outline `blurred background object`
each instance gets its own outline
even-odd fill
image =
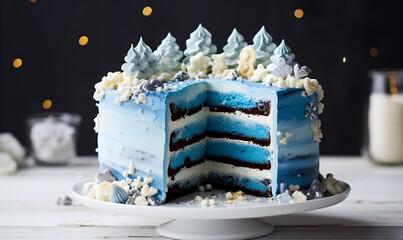
[[[79,125],[81,122],[81,115],[70,113],[42,113],[38,114],[30,115],[27,120],[28,143],[30,151],[30,155],[40,164],[46,164],[55,165],[66,164],[71,160],[76,157],[76,152],[78,129]]]
[[[403,163],[403,91],[397,91],[403,89],[403,70],[397,71],[378,70],[376,71],[371,71],[370,74],[372,82],[371,92],[369,96],[368,123],[368,139],[367,148],[370,158],[375,161],[381,163],[393,164],[394,163]]]
[[[79,137],[78,155],[95,155],[96,135],[93,130],[93,120],[97,111],[93,98],[94,84],[109,72],[119,71],[131,43],[136,44],[141,36],[154,51],[169,31],[176,38],[181,50],[185,50],[185,41],[200,23],[210,31],[220,53],[234,27],[242,34],[248,44],[252,44],[252,38],[264,24],[276,44],[284,38],[300,63],[313,69],[311,76],[318,79],[325,90],[325,111],[321,118],[324,137],[320,146],[322,155],[352,155],[360,153],[366,99],[371,85],[367,78],[368,70],[376,68],[398,68],[403,66],[403,59],[399,53],[403,51],[403,17],[403,1],[318,1],[275,1],[209,0],[188,2],[184,0],[169,1],[165,0],[121,0],[113,1],[99,0],[79,1],[21,0],[17,1],[1,0],[0,46],[1,55],[0,84],[0,132],[11,132],[26,146],[24,120],[30,114],[40,112],[76,112],[84,117]]]

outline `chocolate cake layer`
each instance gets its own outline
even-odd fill
[[[213,175],[215,176],[210,176],[209,181],[213,186],[213,188],[216,188],[221,189],[227,191],[237,192],[238,191],[242,191],[246,194],[252,195],[258,197],[270,197],[274,196],[272,195],[271,180],[267,179],[259,181],[267,190],[263,192],[262,191],[254,190],[249,189],[238,185],[233,183],[238,181],[240,180],[233,176],[218,176],[214,174]]]
[[[198,186],[202,186],[206,184],[207,182],[207,178],[201,178],[196,181],[190,183],[190,185],[185,185],[187,186],[186,188],[181,186],[180,184],[176,184],[168,185],[168,191],[166,194],[166,198],[165,202],[175,199],[176,199],[179,197],[184,196],[191,193],[196,192],[198,188]]]
[[[180,166],[176,168],[174,168],[168,167],[168,176],[171,177],[172,180],[174,180],[176,174],[183,168],[190,168],[199,164],[203,163],[205,160],[205,158],[204,157],[196,160],[193,160],[188,157],[186,157],[184,163]]]
[[[209,106],[209,110],[212,112],[226,112],[233,113],[237,111],[243,112],[243,113],[247,114],[258,115],[269,116],[270,114],[270,112],[271,102],[265,102],[261,101],[263,102],[259,102],[256,107],[248,108],[233,108],[226,106]]]
[[[194,114],[200,111],[204,106],[204,104],[202,104],[196,107],[188,109],[181,108],[181,107],[173,103],[172,102],[169,106],[171,114],[171,120],[174,121],[175,121],[186,116],[189,116]]]
[[[245,167],[262,170],[270,170],[271,168],[271,164],[269,160],[267,163],[250,163],[242,161],[238,159],[234,159],[234,158],[219,156],[207,155],[204,157],[208,160],[230,164],[239,167]]]
[[[266,102],[262,101],[257,103],[257,106],[250,108],[233,108],[225,106],[209,106],[209,110],[213,112],[226,112],[233,113],[237,111],[238,111],[242,112],[246,114],[258,115],[269,116],[270,114],[271,101]],[[186,116],[189,116],[198,112],[206,105],[202,104],[198,106],[193,108],[187,109],[182,108],[174,103],[170,103],[169,107],[171,112],[171,121],[175,121]]]
[[[171,152],[173,152],[182,149],[187,146],[197,142],[203,139],[207,136],[207,137],[222,138],[226,138],[230,139],[247,141],[265,147],[265,146],[269,146],[271,142],[270,135],[270,133],[267,139],[260,139],[244,136],[240,134],[229,133],[221,132],[215,132],[209,131],[203,134],[197,135],[196,135],[191,138],[177,140],[175,143],[173,140],[176,136],[176,133],[174,132],[171,133],[170,136],[169,148]]]

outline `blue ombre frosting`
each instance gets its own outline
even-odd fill
[[[302,96],[303,89],[291,88],[283,89],[243,80],[229,81],[214,79],[204,79],[200,81],[190,80],[183,82],[171,82],[178,89],[161,92],[151,92],[147,94],[147,103],[138,105],[135,101],[127,101],[119,105],[112,103],[119,94],[117,90],[107,90],[104,97],[99,103],[99,133],[98,137],[100,170],[110,169],[119,180],[124,180],[122,173],[127,170],[130,162],[134,162],[136,170],[132,178],[149,176],[155,179],[150,185],[158,189],[157,198],[164,201],[172,186],[176,185],[188,190],[208,178],[213,185],[222,186],[230,181],[241,189],[249,189],[259,192],[267,192],[271,186],[274,195],[278,190],[278,185],[282,182],[307,187],[319,175],[319,145],[312,138],[311,124],[316,123],[317,117],[311,121],[304,116],[304,106],[310,102],[317,104],[316,94]],[[248,141],[223,138],[207,137],[175,151],[170,151],[170,135],[174,133],[173,142],[190,139],[207,131],[232,133],[258,139],[267,139],[270,135],[270,146],[261,146]],[[242,166],[231,168],[227,171],[209,170],[208,165],[191,165],[204,157],[208,161],[208,156],[223,157],[239,160]],[[231,108],[252,109],[265,100],[270,102],[270,114],[266,116],[256,116],[244,113],[232,112],[210,112],[209,107],[219,106]],[[184,109],[191,109],[200,106],[203,109],[193,115],[183,117],[175,121],[171,120],[170,103]],[[247,163],[260,164],[270,163],[271,167],[266,178],[262,178],[262,174],[246,176],[247,169],[258,172]],[[286,144],[279,143],[286,132],[292,133]],[[174,179],[168,175],[168,169],[180,169]],[[183,167],[186,161],[190,161],[190,167]]]

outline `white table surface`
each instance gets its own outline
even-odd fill
[[[92,179],[97,171],[97,162],[96,157],[80,157],[68,166],[60,167],[32,166],[18,171],[15,175],[7,176],[0,176],[0,239],[16,239],[20,238],[29,239],[93,239],[116,238],[123,239],[127,238],[144,239],[166,239],[157,235],[156,226],[171,219],[148,218],[125,215],[121,215],[91,209],[73,202],[73,206],[61,206],[56,204],[58,196],[65,195],[71,196],[71,189],[74,184],[83,180]],[[318,239],[403,239],[403,166],[382,166],[374,164],[366,159],[358,157],[321,157],[321,173],[325,174],[329,172],[333,173],[334,177],[349,183],[352,188],[350,196],[343,202],[334,206],[310,212],[290,215],[271,217],[262,219],[275,225],[275,231],[267,237],[260,239],[288,239],[295,238]]]

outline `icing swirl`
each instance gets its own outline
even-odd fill
[[[184,54],[186,57],[184,60],[185,64],[189,61],[190,57],[194,56],[198,53],[201,52],[206,56],[210,57],[213,54],[217,52],[217,48],[216,45],[212,44],[212,37],[211,33],[200,24],[196,30],[190,34],[190,39],[186,40],[186,44],[187,48],[185,49]]]
[[[183,52],[180,50],[179,46],[176,42],[176,40],[171,34],[169,32],[165,39],[162,40],[161,44],[154,53],[157,58],[159,59],[161,66],[162,73],[163,72],[174,73],[179,71],[181,68],[181,64],[180,60],[181,60],[183,56]]]
[[[141,37],[138,44],[134,49],[132,44],[128,52],[126,57],[124,58],[125,62],[120,68],[127,74],[125,75],[131,76],[135,78],[143,78],[147,79],[151,77],[154,73],[159,72],[160,64],[148,45],[145,44]]]
[[[243,48],[247,46],[247,44],[244,40],[244,37],[234,28],[232,32],[227,41],[227,43],[223,48],[223,50],[226,54],[226,63],[230,68],[234,68],[237,66],[237,62],[239,58],[240,52],[241,52]]]
[[[270,72],[274,72],[274,69],[279,65],[280,59],[280,58],[284,58],[287,64],[291,66],[295,65],[294,64],[295,55],[292,52],[291,54],[291,49],[288,47],[283,39],[279,46],[274,50],[274,55],[270,57],[272,63],[267,66],[267,70]]]
[[[271,64],[270,57],[272,54],[276,47],[276,44],[272,42],[272,38],[267,31],[266,31],[264,26],[262,26],[262,27],[258,33],[254,36],[253,41],[253,46],[256,52],[256,65],[261,64],[266,67],[270,62]]]

